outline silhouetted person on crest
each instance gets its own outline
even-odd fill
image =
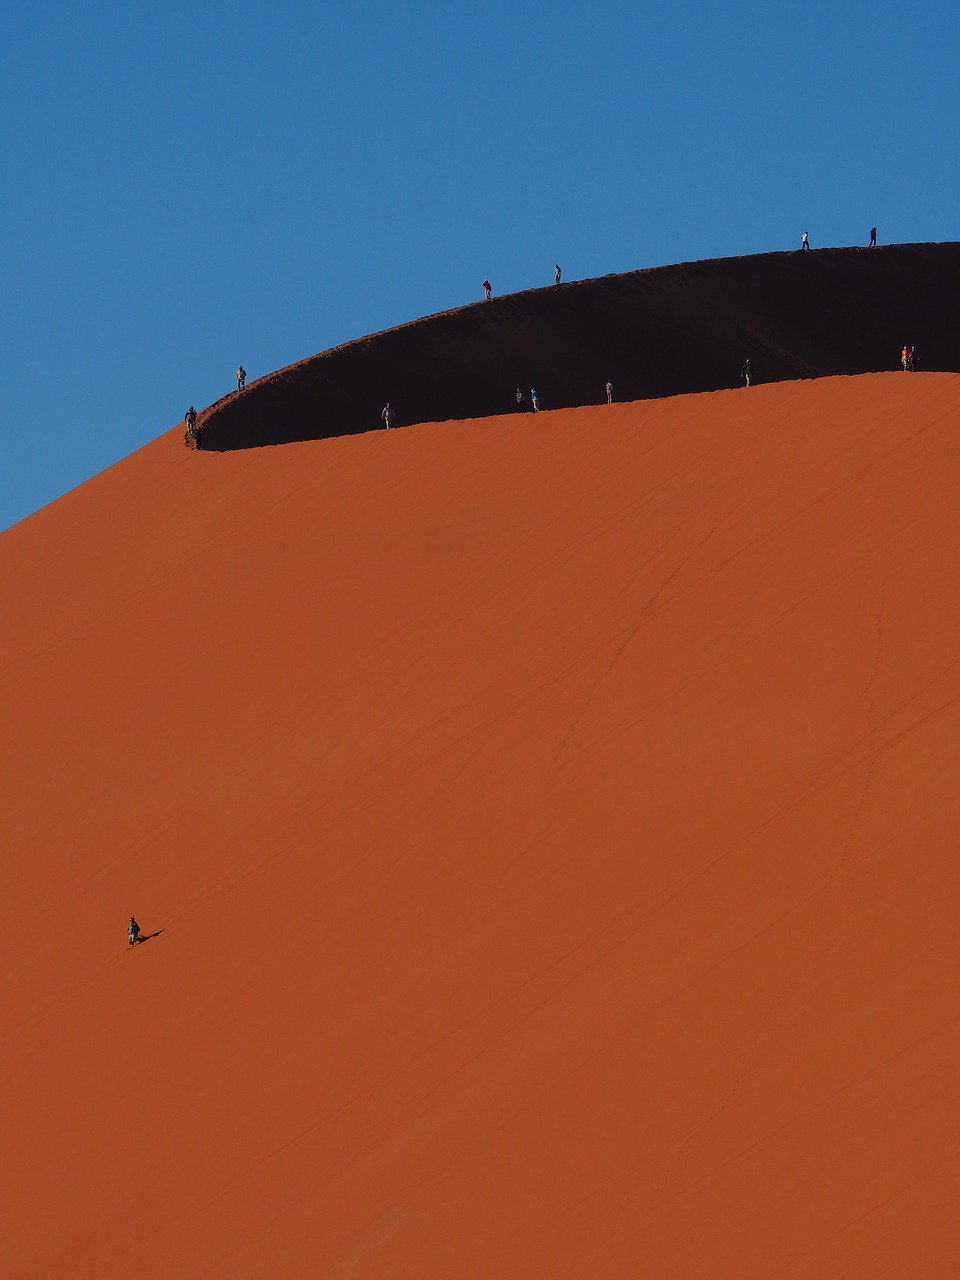
[[[876,247],[877,243],[877,230],[876,226],[871,228],[870,234],[870,238],[869,247]]]
[[[188,445],[192,442],[198,445],[198,436],[196,424],[197,420],[197,414],[195,408],[191,405],[185,415],[184,419],[186,426],[186,442]]]
[[[744,362],[740,372],[741,379],[748,388],[751,385],[752,379],[752,367],[750,359],[748,357]]]
[[[381,415],[386,428],[389,429],[395,425],[395,412],[390,402],[386,403]]]
[[[482,284],[485,300],[490,300],[492,291],[492,287],[489,281],[485,279]]]
[[[808,237],[808,233],[804,231],[801,237],[801,250],[809,250],[810,248]]]
[[[516,392],[516,398],[517,410],[522,413],[525,413],[527,408],[526,399],[520,387],[517,387]]]
[[[128,931],[129,945],[133,945],[143,940],[140,931],[140,927],[134,917],[131,915]]]
[[[606,395],[606,402],[609,404],[613,402],[613,386],[612,382],[608,380],[605,387]]]
[[[236,376],[238,389],[242,389],[245,385],[246,372],[241,364],[237,370]]]
[[[555,270],[554,275],[555,281],[555,285],[559,285],[561,281],[561,269],[559,264],[555,264]]]
[[[535,389],[531,389],[530,395],[531,399],[532,410],[535,414],[539,412],[539,397],[537,392]]]

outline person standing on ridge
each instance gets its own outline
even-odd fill
[[[808,237],[808,233],[804,231],[801,237],[801,250],[809,250],[810,248]]]
[[[386,428],[389,429],[395,425],[395,412],[390,402],[386,403],[381,415]]]
[[[516,387],[516,398],[517,412],[525,413],[527,408],[526,399],[520,387]]]
[[[901,352],[901,364],[903,371],[908,371],[909,349],[906,345],[904,345]]]
[[[869,247],[877,247],[877,230],[876,226],[871,228],[870,234],[870,238]]]
[[[559,285],[561,282],[561,269],[559,264],[555,264],[555,269],[554,273],[555,285]]]
[[[537,392],[535,389],[531,389],[530,395],[531,399],[532,410],[535,414],[539,412],[539,397]]]
[[[752,377],[752,367],[750,359],[748,357],[744,362],[740,372],[741,379],[748,388],[751,385]]]
[[[186,443],[197,442],[197,427],[196,429],[197,414],[195,408],[191,405],[185,415],[184,419],[186,426]]]
[[[492,287],[489,280],[485,279],[482,284],[485,300],[490,300],[492,291]]]
[[[131,916],[128,931],[129,945],[131,946],[143,940],[141,936],[139,925],[133,916]]]
[[[608,380],[605,387],[607,404],[611,404],[613,401],[613,386],[612,382]]]
[[[917,371],[917,354],[915,345],[911,345],[909,349],[907,363],[909,371]]]
[[[243,389],[245,385],[246,372],[241,364],[239,365],[236,373],[237,385],[238,390]]]

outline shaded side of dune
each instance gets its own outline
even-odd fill
[[[225,450],[359,433],[382,427],[380,413],[386,401],[394,404],[398,425],[496,415],[516,411],[515,388],[537,389],[543,409],[601,403],[607,381],[613,381],[615,399],[628,401],[737,386],[743,359],[750,357],[757,383],[895,369],[903,344],[917,345],[920,369],[960,372],[960,321],[951,302],[960,284],[960,242],[766,254],[669,266],[521,292],[422,319],[344,345],[280,370],[213,404],[199,416],[204,449]]]

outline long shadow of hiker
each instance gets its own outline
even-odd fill
[[[143,935],[138,938],[137,945],[141,944],[146,941],[159,936],[166,930],[161,929],[149,935]]]

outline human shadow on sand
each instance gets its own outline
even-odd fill
[[[163,928],[148,935],[141,935],[134,945],[139,945],[150,939],[158,937],[165,931]]]

